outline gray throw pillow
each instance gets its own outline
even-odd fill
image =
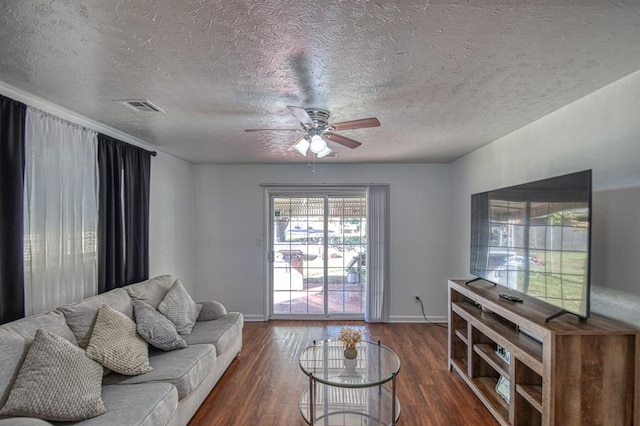
[[[202,309],[202,305],[195,303],[186,290],[180,280],[177,280],[165,296],[163,300],[158,306],[158,310],[174,323],[179,334],[190,334]]]
[[[170,351],[187,347],[187,343],[177,333],[175,325],[169,319],[149,305],[136,299],[132,299],[134,310],[137,329],[139,335],[152,346],[165,351]]]
[[[212,300],[208,301],[200,302],[203,306],[198,318],[197,321],[204,321],[215,320],[224,317],[227,313],[226,309],[222,303],[215,301]]]
[[[111,370],[124,375],[138,375],[151,371],[148,354],[148,344],[137,334],[135,322],[122,313],[111,308],[107,305],[103,305],[98,311],[96,319],[86,352],[88,357],[98,362],[103,366]]]
[[[73,332],[80,347],[86,350],[95,321],[97,312],[101,306],[105,304],[118,311],[123,313],[129,318],[133,319],[133,309],[129,295],[123,288],[118,288],[105,293],[99,294],[70,305],[63,306],[57,309],[63,312],[68,326]]]
[[[176,280],[176,278],[168,274],[155,277],[148,280],[123,287],[132,299],[136,299],[146,303],[156,309],[166,294],[168,290],[172,287]]]
[[[38,329],[12,387],[6,404],[0,412],[1,416],[23,416],[55,421],[79,421],[98,416],[106,412],[101,396],[102,376],[103,368],[85,355],[85,351],[75,346],[67,340],[42,329]]]

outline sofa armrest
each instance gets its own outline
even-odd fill
[[[218,319],[222,317],[227,314],[226,308],[219,302],[211,300],[212,301],[197,302],[203,306],[198,317],[196,321],[205,321]]]

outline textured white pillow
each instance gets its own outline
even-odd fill
[[[39,328],[21,366],[6,403],[0,414],[4,416],[23,416],[55,421],[80,421],[100,415],[106,412],[101,396],[102,377],[103,369],[99,364],[88,358],[83,350],[61,337]]]
[[[174,323],[179,334],[190,334],[203,306],[195,303],[186,290],[180,280],[177,280],[165,296],[163,300],[158,307],[158,311],[167,317]]]
[[[102,305],[98,312],[91,336],[86,351],[87,356],[109,369],[124,375],[138,375],[151,371],[148,354],[148,344],[137,334],[135,322],[120,312],[106,305]]]

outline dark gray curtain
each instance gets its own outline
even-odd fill
[[[124,194],[125,204],[124,208],[125,226],[125,280],[127,284],[141,281],[148,278],[149,268],[149,201],[150,179],[150,153],[130,145],[123,150],[124,166]]]
[[[24,309],[23,202],[25,152],[24,143],[26,105],[0,95],[0,251],[0,323],[6,323],[24,317]]]
[[[470,268],[470,273],[479,277],[486,278],[488,269],[489,253],[490,226],[489,221],[489,193],[473,194],[471,200],[471,245]]]
[[[103,135],[98,134],[98,162],[100,179],[99,190],[99,222],[98,226],[99,260],[98,292],[102,293],[132,283],[148,279],[149,256],[148,252],[149,238],[149,218],[150,152]]]

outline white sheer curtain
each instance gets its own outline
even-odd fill
[[[97,225],[98,219],[97,178],[97,133],[86,129],[30,107],[27,111],[25,139],[26,162],[25,167],[25,213],[24,217],[25,255],[25,308],[27,315],[41,313],[62,305],[97,294]]]
[[[367,188],[367,224],[368,228],[367,235],[368,244],[367,253],[367,292],[365,304],[365,322],[387,322],[389,318],[389,297],[390,293],[389,280],[389,191],[389,185],[372,185]]]

